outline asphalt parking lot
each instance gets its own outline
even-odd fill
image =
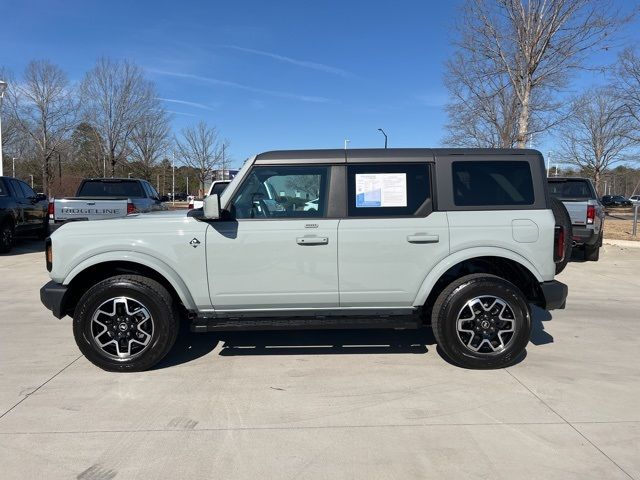
[[[599,263],[572,263],[559,278],[570,286],[568,309],[547,314],[536,310],[533,336],[525,359],[509,369],[490,371],[462,370],[447,363],[439,356],[430,331],[285,332],[183,335],[167,359],[153,371],[137,374],[104,373],[80,356],[73,340],[70,319],[56,320],[40,305],[38,290],[48,279],[38,242],[24,242],[10,255],[0,256],[0,475],[1,479],[74,478],[85,480],[181,478],[196,479],[347,478],[380,479],[437,478],[640,479],[640,249],[605,246]]]

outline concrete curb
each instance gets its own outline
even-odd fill
[[[619,240],[617,239],[609,239],[605,238],[603,241],[604,244],[611,245],[619,246],[621,247],[640,248],[640,241]]]

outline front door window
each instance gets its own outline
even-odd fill
[[[237,219],[266,219],[285,218],[289,219],[314,217],[319,218],[326,216],[328,167],[320,166],[297,167],[283,166],[279,167],[257,166],[249,174],[232,200],[230,206],[232,216]]]

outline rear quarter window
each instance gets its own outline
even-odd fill
[[[453,199],[456,206],[512,206],[534,205],[535,199],[532,177],[529,161],[496,161],[454,161],[452,165]]]

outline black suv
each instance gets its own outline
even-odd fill
[[[631,201],[623,196],[619,195],[606,195],[602,197],[602,204],[607,207],[629,207],[633,205]]]
[[[12,177],[0,177],[0,253],[7,253],[12,249],[14,236],[37,236],[44,239],[48,233],[48,204],[47,199],[44,195],[35,193],[31,187],[24,182]]]

